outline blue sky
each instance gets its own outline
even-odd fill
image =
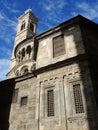
[[[71,0],[30,0],[0,0],[0,80],[2,80],[6,79],[6,76],[5,76],[8,71],[9,67],[9,62],[11,58],[12,49],[14,44],[14,38],[16,33],[17,25],[18,22],[17,19],[20,15],[24,13],[24,11],[28,9],[28,8],[32,8],[33,11],[38,18],[39,20],[37,32],[38,34],[59,24],[79,14],[80,14],[92,20],[97,23],[98,23],[98,1],[96,0],[77,0],[79,1]]]

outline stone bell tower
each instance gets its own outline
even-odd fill
[[[37,18],[33,13],[31,9],[29,9],[25,11],[25,13],[18,18],[18,24],[15,40],[12,56],[12,59],[10,65],[10,70],[8,74],[8,78],[19,76],[31,71],[31,69],[34,64],[34,36],[36,35],[36,31],[38,19]]]

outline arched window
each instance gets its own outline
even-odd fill
[[[28,66],[24,66],[24,68],[23,66],[20,72],[21,72],[21,75],[24,75],[28,73]]]
[[[22,61],[25,56],[25,48],[23,48],[22,51]]]
[[[25,21],[23,21],[21,27],[21,32],[24,28],[25,30]]]
[[[29,57],[30,59],[31,50],[31,46],[29,46],[31,45],[27,46],[26,52],[27,52],[28,55],[29,53]]]

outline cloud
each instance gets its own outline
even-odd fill
[[[98,19],[98,3],[93,3],[95,4],[91,3],[93,4],[87,2],[83,2],[81,3],[77,2],[76,5],[76,10],[78,10],[72,13],[73,15],[77,13],[77,12],[92,20],[94,19]]]
[[[6,78],[6,74],[8,73],[9,65],[9,59],[0,59],[0,80],[5,80]]]
[[[0,5],[2,5],[2,8],[0,10],[0,80],[2,80],[6,79],[6,74],[8,73],[9,67],[9,63],[11,56],[12,51],[12,47],[14,40],[15,35],[17,26],[17,21],[16,17],[17,13],[21,12],[16,9],[16,5],[15,2],[11,3],[10,2],[6,0],[4,1],[5,0],[0,0]]]
[[[3,46],[0,48],[0,56],[4,55],[2,56],[4,57],[5,56],[9,57],[10,59],[11,55],[12,52],[10,48]],[[5,54],[6,52],[6,55]]]
[[[0,11],[0,21],[4,19],[4,17]]]
[[[54,0],[54,3],[53,0],[48,0],[50,1],[47,0],[42,3],[39,3],[43,5],[43,9],[49,11],[53,12],[51,11],[58,9],[59,9],[59,10],[63,8],[63,6],[64,8],[66,4],[67,6],[67,2],[64,0],[61,1],[61,0],[56,1],[58,0]]]
[[[40,19],[39,23],[40,27],[39,25],[39,31],[41,27],[41,30],[44,30],[44,31],[60,23],[66,19],[64,18],[68,18],[67,17],[65,14],[64,9],[67,5],[68,3],[64,0],[60,1],[62,0],[53,0],[55,1],[51,0],[44,0],[43,2],[39,2],[41,8],[42,14],[43,12],[43,17]],[[39,32],[41,32],[40,30]],[[42,28],[43,26],[43,29]]]
[[[1,38],[4,42],[5,41],[6,44],[8,44],[12,43],[14,39],[13,38],[15,35],[16,30],[17,26],[17,22],[16,18],[11,18],[13,19],[10,18],[5,14],[1,12],[0,13],[1,18],[0,16],[1,20],[0,18],[0,40]]]
[[[15,9],[17,4],[14,2],[15,3],[10,3],[7,1],[1,0],[1,3],[6,9],[7,10],[12,13],[19,13],[20,11],[16,9]]]
[[[57,3],[57,8],[60,9],[64,8],[67,4],[68,3],[64,0],[60,1],[62,0],[58,0]]]
[[[12,20],[7,17],[6,18],[7,25],[5,26],[10,27],[15,31],[16,31],[17,25],[17,21],[15,20],[16,19]]]

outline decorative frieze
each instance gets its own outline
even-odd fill
[[[73,125],[76,125],[84,127],[82,126],[85,125],[87,122],[87,117],[77,117],[79,118],[75,117],[70,117],[72,118],[68,118],[68,122],[71,123],[73,123]]]

